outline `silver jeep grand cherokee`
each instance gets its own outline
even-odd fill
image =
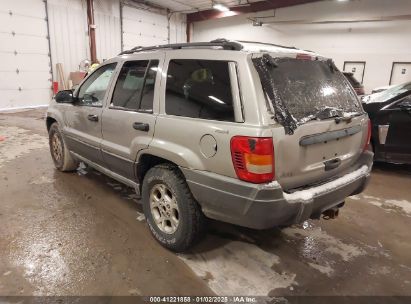
[[[164,246],[175,251],[184,251],[194,244],[204,232],[206,217],[256,229],[264,229],[279,225],[287,225],[322,216],[335,218],[346,197],[362,192],[369,178],[373,155],[367,148],[370,137],[370,124],[353,89],[331,60],[311,52],[277,45],[219,39],[211,42],[167,45],[135,48],[105,62],[82,82],[75,91],[60,91],[48,108],[47,117],[51,154],[57,169],[64,171],[75,170],[80,161],[135,189],[141,197],[148,225],[155,238]]]

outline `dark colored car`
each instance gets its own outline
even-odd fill
[[[393,87],[385,91],[367,96],[363,101],[364,110],[368,112],[372,125],[372,131],[371,142],[375,155],[375,160],[397,163],[402,163],[411,164],[411,82],[407,82]]]
[[[354,89],[357,95],[360,96],[365,94],[364,86],[355,78],[352,72],[343,72],[344,75],[350,83]]]

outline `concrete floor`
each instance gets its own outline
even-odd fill
[[[0,115],[0,295],[247,295],[411,295],[411,167],[396,165],[376,164],[372,174],[372,181],[365,193],[348,199],[337,220],[307,221],[302,224],[281,230],[255,231],[212,221],[207,237],[190,254],[176,255],[162,248],[152,238],[145,224],[141,208],[131,190],[93,170],[82,168],[75,173],[62,173],[55,170],[48,149],[48,142],[43,119],[45,109]]]

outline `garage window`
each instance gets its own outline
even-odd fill
[[[169,64],[167,79],[166,94],[166,113],[172,115],[214,120],[235,122],[234,116],[233,101],[231,90],[229,70],[227,61],[205,60],[171,60]]]

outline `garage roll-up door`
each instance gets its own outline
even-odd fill
[[[49,103],[51,95],[51,80],[49,50],[45,4],[43,0],[26,0],[22,1],[10,0],[0,0],[0,54],[1,58],[0,63],[0,109],[17,108],[44,105]]]
[[[125,5],[122,5],[122,17],[123,39],[123,50],[127,50],[137,46],[148,46],[168,43],[168,21],[167,16],[162,14],[143,9],[140,9]]]

